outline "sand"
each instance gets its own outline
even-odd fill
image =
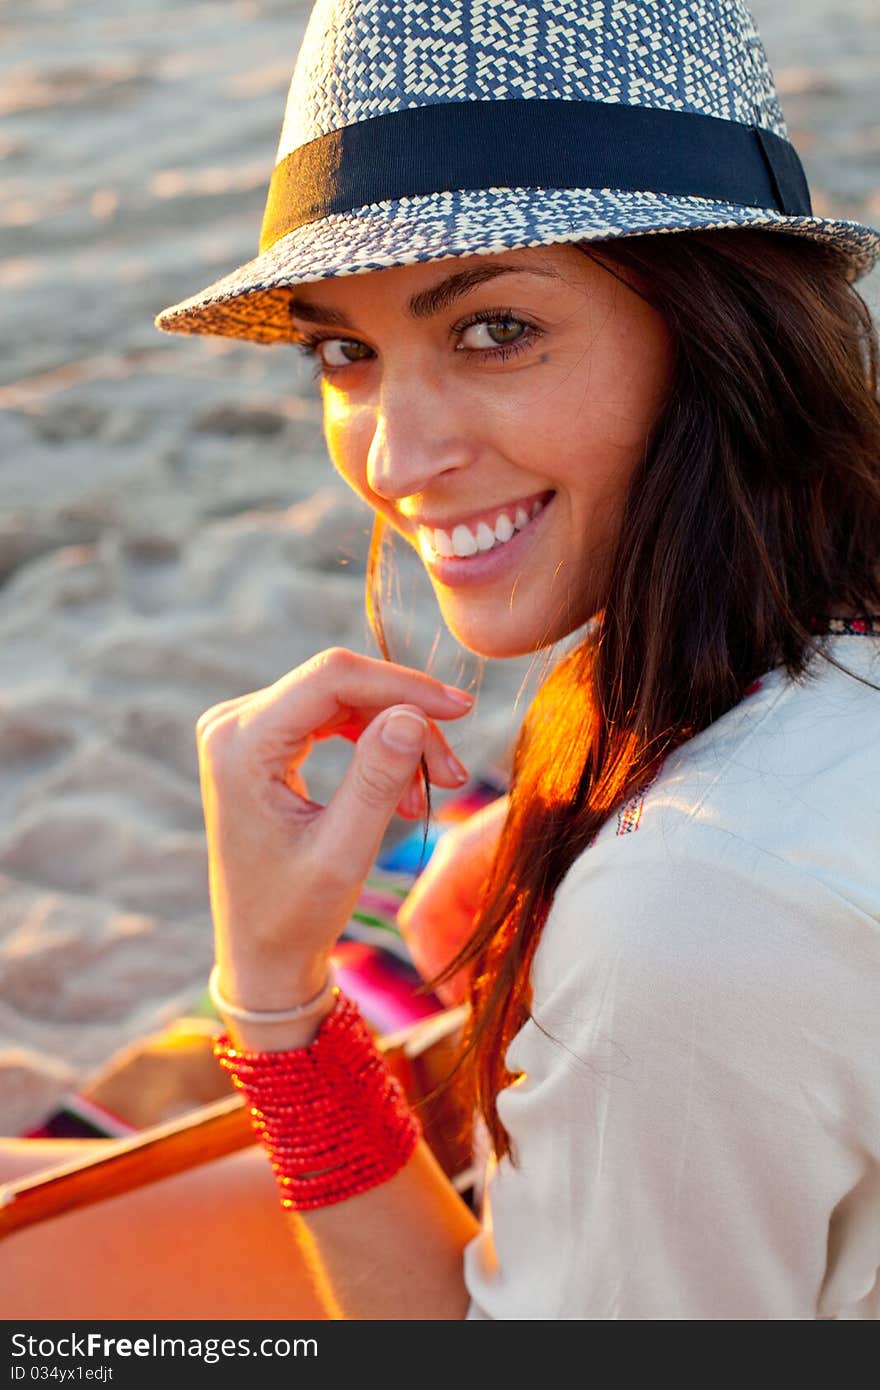
[[[164,337],[153,329],[153,314],[253,255],[291,67],[309,6],[289,0],[117,1],[35,0],[0,10],[2,126],[0,444],[0,1134],[31,1127],[121,1046],[175,1017],[202,991],[213,956],[194,731],[197,715],[221,699],[262,687],[331,644],[376,655],[364,618],[362,590],[370,514],[334,473],[324,451],[317,389],[293,351]],[[873,0],[762,1],[754,6],[820,212],[878,221],[880,22]],[[471,769],[504,756],[523,712],[516,698],[528,661],[481,663],[444,635],[430,668],[442,678],[481,688],[477,709],[450,740]],[[397,659],[424,668],[441,626],[429,584],[412,556],[401,568]],[[348,762],[351,746],[331,740],[308,763],[312,796],[326,801]],[[876,307],[879,281],[874,274],[865,291]],[[388,842],[410,828],[396,820]]]

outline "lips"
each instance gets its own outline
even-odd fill
[[[495,543],[491,547],[468,556],[442,556],[423,537],[425,533],[420,531],[420,549],[425,566],[434,579],[448,588],[466,588],[496,581],[508,580],[521,571],[530,551],[539,544],[544,530],[546,514],[554,511],[555,493],[550,492],[546,502],[521,530],[515,531],[510,540],[502,543]]]
[[[522,531],[537,517],[554,494],[552,490],[498,508],[479,517],[447,527],[418,526],[418,540],[422,553],[451,558],[465,559],[509,543],[517,533]]]

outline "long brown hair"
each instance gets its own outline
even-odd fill
[[[675,350],[671,387],[630,484],[602,610],[545,677],[523,720],[514,750],[508,815],[469,941],[432,983],[471,965],[471,1011],[458,1078],[485,1121],[495,1152],[516,1159],[496,1109],[496,1094],[514,1079],[504,1064],[507,1045],[530,1015],[530,967],[556,887],[611,813],[649,780],[673,746],[708,726],[738,702],[750,681],[780,664],[795,678],[822,649],[822,620],[841,611],[864,620],[880,612],[880,409],[877,395],[878,345],[871,317],[835,248],[799,237],[753,229],[632,237],[580,247],[586,255],[639,289],[670,325]],[[377,517],[367,567],[367,614],[381,652],[390,659],[381,613],[379,577],[384,528]]]

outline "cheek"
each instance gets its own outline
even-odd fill
[[[664,327],[652,318],[647,322],[638,322],[619,331],[607,345],[607,350],[594,359],[579,402],[572,399],[568,418],[597,443],[605,444],[610,458],[616,457],[622,462],[640,454],[668,392],[672,366],[671,343]]]
[[[632,444],[641,443],[654,421],[668,393],[672,373],[673,355],[671,335],[658,314],[644,306],[644,311],[636,316],[617,338],[610,365],[616,387],[619,406],[629,422]]]
[[[366,475],[366,464],[372,436],[372,423],[365,412],[351,409],[341,404],[332,393],[324,391],[324,433],[329,455],[334,467],[350,486],[362,496],[367,498]]]
[[[375,415],[371,410],[339,404],[328,391],[324,394],[324,433],[330,459],[337,472],[354,492],[375,511],[383,515],[387,523],[407,537],[407,532],[390,506],[373,492],[368,481],[368,460],[375,430]]]

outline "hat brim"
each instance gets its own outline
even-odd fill
[[[269,344],[292,341],[288,293],[295,285],[430,261],[546,245],[609,240],[630,235],[753,227],[799,235],[836,245],[849,257],[855,279],[868,272],[880,256],[880,232],[855,222],[814,217],[788,216],[775,211],[698,198],[603,189],[569,190],[529,188],[450,192],[378,203],[304,225],[280,239],[269,249],[193,296],[161,312],[154,321],[161,331],[189,334],[211,334]]]

